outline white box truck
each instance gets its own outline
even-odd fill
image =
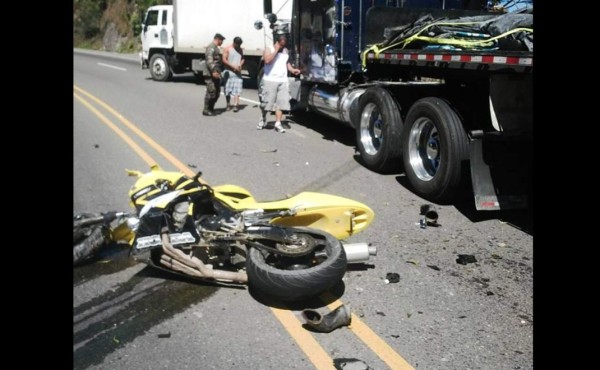
[[[173,0],[173,5],[152,6],[146,12],[141,36],[142,50],[140,57],[142,68],[149,68],[152,78],[157,81],[166,81],[173,75],[192,71],[201,75],[206,46],[212,41],[216,32],[225,36],[224,46],[230,44],[235,36],[241,37],[246,61],[243,72],[254,79],[258,73],[258,68],[266,42],[270,42],[270,33],[267,26],[261,33],[254,28],[254,23],[258,20],[264,19],[263,0]],[[274,0],[269,13],[275,13],[280,20],[291,20],[292,0]]]

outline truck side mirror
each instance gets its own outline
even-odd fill
[[[265,18],[270,22],[268,23],[274,24],[277,20],[277,18],[276,14],[272,13],[267,13],[269,14],[265,14]]]

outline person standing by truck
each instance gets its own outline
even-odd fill
[[[208,72],[205,76],[206,92],[204,102],[204,106],[203,115],[208,116],[214,116],[214,106],[220,94],[220,81],[222,68],[221,63],[221,59],[219,47],[221,46],[225,37],[219,33],[216,33],[211,43],[206,47],[206,65]]]
[[[241,47],[243,40],[239,37],[236,36],[233,41],[233,44],[227,47],[224,52],[222,60],[224,65],[227,70],[223,74],[227,74],[225,86],[225,95],[227,103],[227,110],[233,109],[234,113],[239,110],[239,99],[242,91],[243,83],[241,72],[244,61],[243,51]],[[230,100],[233,96],[233,100],[230,106]]]
[[[276,120],[274,128],[277,132],[284,133],[285,131],[281,123],[284,111],[290,111],[290,96],[288,80],[288,71],[295,75],[300,74],[300,70],[293,67],[289,61],[289,52],[286,47],[287,43],[287,38],[282,33],[276,37],[274,45],[267,48],[262,55],[265,63],[264,74],[262,81],[261,100],[265,108],[260,110],[262,115],[257,127],[259,129],[263,129],[266,124],[265,115],[265,111],[275,111]]]

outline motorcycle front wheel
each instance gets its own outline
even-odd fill
[[[99,217],[99,215],[93,214],[76,214],[74,217],[73,240],[73,264],[77,265],[90,259],[95,256],[95,255],[107,241],[106,235],[107,231],[106,226],[101,223],[84,226],[77,226],[75,225],[81,223],[86,220]]]
[[[250,248],[246,265],[248,281],[250,288],[272,297],[287,301],[296,301],[301,299],[315,296],[331,288],[341,280],[347,268],[347,258],[342,245],[338,239],[326,232],[314,229],[297,227],[293,228],[286,227],[286,232],[292,233],[301,238],[307,237],[315,241],[316,247],[313,253],[296,258],[283,258],[275,253],[254,248]]]

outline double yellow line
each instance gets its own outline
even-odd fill
[[[88,101],[82,95],[107,111],[176,167],[188,177],[196,174],[168,151],[147,135],[131,122],[104,102],[78,86],[74,85],[74,97],[87,108],[122,139],[150,166],[157,164],[156,160],[143,149],[126,133],[116,125]],[[302,323],[292,311],[278,308],[270,307],[274,315],[281,323],[309,359],[318,370],[335,369],[332,359],[310,332],[302,328]],[[374,332],[356,315],[352,314],[351,323],[348,328],[370,348],[375,354],[393,370],[415,370],[380,337]],[[343,304],[342,302],[329,293],[323,293],[320,298],[326,302],[331,302],[326,306],[332,310]]]

